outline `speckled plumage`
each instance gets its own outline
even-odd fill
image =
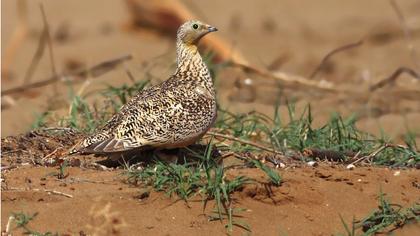
[[[215,93],[211,76],[197,49],[196,44],[202,36],[218,29],[197,21],[188,21],[178,29],[177,38],[177,68],[174,74],[167,80],[162,83],[141,91],[122,107],[119,113],[115,114],[106,124],[94,134],[82,141],[72,152],[87,153],[113,153],[145,148],[163,148],[167,149],[186,146],[195,142],[211,127],[215,120],[217,111],[216,106]]]

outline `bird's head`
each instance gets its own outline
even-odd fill
[[[217,31],[217,28],[214,27],[203,23],[197,20],[191,20],[184,23],[184,24],[179,27],[177,34],[177,41],[181,43],[183,43],[187,45],[193,45],[197,44],[200,39],[207,34],[211,32]]]

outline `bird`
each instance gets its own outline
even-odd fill
[[[147,150],[151,149],[160,150],[181,148],[193,144],[198,140],[209,130],[216,120],[217,114],[216,94],[212,78],[208,68],[200,54],[197,46],[200,39],[209,33],[217,31],[215,27],[196,20],[189,20],[181,25],[177,30],[176,43],[176,69],[172,76],[163,82],[140,91],[125,104],[121,108],[104,126],[98,129],[91,135],[83,139],[70,150],[70,154],[109,154],[112,159],[117,159],[114,154],[122,153],[137,150]]]

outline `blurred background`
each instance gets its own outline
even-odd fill
[[[219,104],[221,108],[236,112],[247,112],[255,110],[272,116],[275,106],[279,103],[281,117],[287,117],[287,104],[294,104],[298,115],[310,102],[316,125],[328,120],[333,112],[338,112],[344,116],[357,115],[359,128],[377,135],[383,131],[396,140],[400,140],[407,131],[415,132],[419,141],[420,121],[420,82],[410,72],[420,71],[420,62],[416,51],[420,50],[420,0],[393,1],[375,0],[338,1],[334,0],[299,0],[225,1],[220,0],[204,1],[184,0],[180,1],[112,0],[46,0],[42,1],[6,0],[2,3],[2,95],[1,136],[13,135],[30,130],[35,121],[47,113],[52,121],[66,115],[69,111],[71,96],[75,93],[86,99],[90,105],[103,103],[99,94],[110,85],[114,86],[129,85],[134,81],[148,80],[155,84],[167,79],[175,69],[175,41],[176,28],[187,19],[195,18],[219,28],[219,32],[207,36],[201,44],[201,53],[206,59],[215,74]],[[376,88],[377,83],[387,78],[401,67],[408,68],[392,82]],[[110,62],[98,72],[87,69],[103,62]],[[247,70],[237,65],[245,65],[258,71]],[[132,58],[120,59],[131,54]],[[296,82],[284,81],[291,78]]]

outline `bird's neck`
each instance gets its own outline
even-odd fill
[[[208,72],[207,67],[203,61],[201,56],[196,45],[190,44],[186,44],[182,42],[178,41],[177,44],[177,70],[176,72],[194,71],[194,70],[198,72]]]
[[[215,96],[215,93],[212,79],[209,71],[206,64],[203,61],[199,53],[196,45],[190,45],[177,41],[177,67],[176,71],[174,75],[171,79],[181,83],[194,86],[199,85],[205,88],[209,91],[212,96]]]

